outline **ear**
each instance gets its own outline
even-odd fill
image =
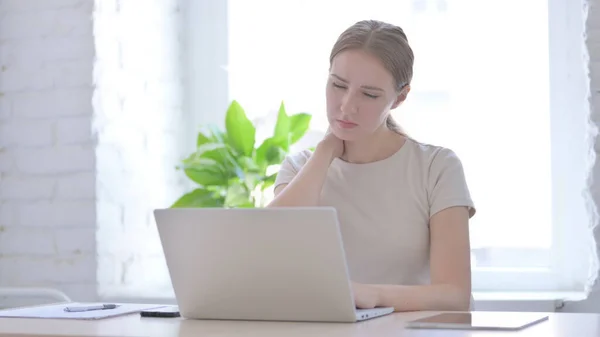
[[[391,107],[392,110],[396,108],[406,100],[407,96],[410,91],[410,85],[406,85],[405,87],[401,89],[400,93],[399,93]]]

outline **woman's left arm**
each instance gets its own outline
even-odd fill
[[[415,286],[365,284],[353,283],[355,301],[358,307],[368,308],[376,306],[381,307],[394,307],[396,311],[468,311],[470,307],[471,295],[471,275],[469,229],[469,211],[467,207],[458,206],[445,209],[433,215],[430,220],[430,264],[431,284]]]

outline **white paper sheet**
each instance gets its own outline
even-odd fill
[[[81,306],[88,306],[106,304],[104,303],[92,303],[71,302],[41,306],[0,310],[0,318],[10,317],[17,318],[38,318],[92,320],[106,318],[141,312],[141,311],[155,308],[164,307],[164,305],[117,303],[118,307],[114,309],[98,310],[79,312],[66,312],[64,307]]]

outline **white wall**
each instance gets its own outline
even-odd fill
[[[92,15],[93,5],[92,1],[25,1],[14,0],[0,2],[0,285],[44,285],[57,286],[76,298],[89,298],[95,294],[96,272],[96,238],[95,143],[91,132],[92,108],[92,81],[94,54]]]
[[[169,285],[169,280],[153,277],[163,260],[151,212],[153,208],[170,206],[181,191],[183,176],[174,169],[185,147],[182,142],[185,136],[182,95],[185,79],[181,70],[183,41],[181,25],[184,11],[177,0],[1,0],[0,8],[0,286],[50,286],[63,290],[75,299],[90,299],[100,295],[134,294],[141,280],[159,292]]]
[[[184,175],[175,168],[187,148],[185,132],[188,118],[184,116],[184,99],[183,42],[185,38],[183,27],[185,10],[179,0],[133,0],[121,1],[101,0],[95,12],[94,31],[97,60],[95,64],[94,127],[97,136],[96,155],[96,171],[98,292],[100,296],[139,296],[141,290],[147,295],[163,294],[171,289],[164,259],[152,212],[156,208],[168,207],[183,193]]]
[[[136,280],[152,280],[156,266],[161,266],[160,252],[155,249],[157,239],[150,212],[154,207],[167,206],[177,194],[182,184],[181,176],[172,170],[175,163],[193,137],[181,123],[187,119],[183,112],[189,105],[199,109],[204,101],[184,98],[184,88],[189,79],[178,65],[185,64],[185,37],[180,26],[185,16],[185,1],[169,0],[96,0],[99,5],[95,13],[93,0],[0,0],[0,285],[40,285],[57,287],[77,299],[92,298],[97,294],[116,296],[141,290]],[[590,0],[586,26],[593,119],[600,124],[600,0]],[[567,304],[563,311],[600,311],[600,295],[595,293],[585,302]],[[600,205],[600,186],[593,180],[592,189],[596,204]],[[155,279],[154,290],[159,294],[168,280]],[[216,100],[205,107],[220,111],[224,108]],[[200,45],[193,45],[193,53],[201,49]],[[143,16],[137,9],[141,7],[147,10]],[[596,164],[596,173],[600,176],[600,164]],[[138,245],[127,242],[139,238]],[[92,23],[93,14],[98,20]]]
[[[590,84],[589,99],[591,112],[590,117],[593,124],[600,126],[600,0],[589,0],[584,8],[586,13],[584,25],[585,35],[585,43],[589,57],[588,66]],[[580,302],[567,303],[560,311],[567,312],[600,312],[600,281],[597,279],[595,289],[587,300]],[[593,174],[590,181],[591,193],[593,199],[596,205],[600,206],[600,158],[596,158]],[[596,228],[595,231],[596,242],[600,242],[600,229]],[[600,139],[596,137],[596,153],[600,153]]]

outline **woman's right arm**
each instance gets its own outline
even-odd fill
[[[328,169],[334,158],[340,155],[339,145],[332,142],[321,142],[316,148],[314,152],[290,182],[286,184],[281,184],[275,188],[274,192],[275,198],[266,207],[286,207],[309,206],[318,206],[321,191],[327,176]]]

